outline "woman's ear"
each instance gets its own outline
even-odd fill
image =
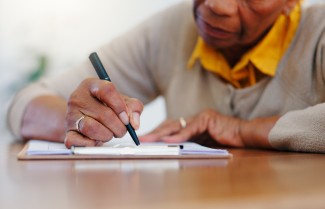
[[[287,0],[285,3],[284,7],[283,8],[283,14],[287,16],[291,15],[290,14],[290,13],[294,7],[295,7],[299,0]]]

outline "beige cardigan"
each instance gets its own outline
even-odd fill
[[[202,69],[198,62],[190,71],[186,66],[197,39],[197,31],[193,20],[191,4],[184,2],[159,13],[129,32],[105,45],[97,51],[119,91],[129,96],[138,98],[146,104],[161,94],[166,98],[167,117],[174,118],[191,116],[207,108],[211,108],[225,114],[245,119],[278,115],[283,115],[271,131],[269,138],[271,144],[275,149],[314,152],[325,152],[325,122],[325,104],[320,104],[325,101],[325,85],[324,81],[325,65],[325,4],[303,9],[302,18],[294,40],[278,66],[277,72],[274,78],[265,78],[252,87],[237,89],[226,83],[213,74]],[[26,106],[33,98],[45,94],[54,94],[67,98],[84,77],[97,77],[88,59],[85,63],[57,77],[45,78],[19,92],[14,99],[8,115],[8,122],[14,134],[18,137],[23,114]]]

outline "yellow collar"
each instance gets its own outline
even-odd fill
[[[299,24],[301,12],[301,6],[299,2],[296,7],[292,11],[289,16],[280,15],[266,36],[253,48],[244,54],[238,63],[232,68],[230,66],[224,56],[219,52],[206,44],[201,37],[199,37],[195,48],[188,62],[188,68],[192,68],[197,60],[199,60],[204,69],[217,74],[237,88],[241,88],[253,85],[258,81],[257,74],[258,72],[268,76],[274,76],[279,62],[292,40]],[[243,79],[248,79],[245,85],[241,84]]]

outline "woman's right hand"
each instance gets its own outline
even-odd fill
[[[84,80],[71,95],[68,101],[66,119],[66,134],[64,142],[69,149],[72,146],[99,146],[106,142],[110,141],[114,137],[118,138],[124,136],[127,130],[125,126],[129,123],[137,130],[140,125],[140,116],[143,110],[143,105],[139,100],[122,95],[116,89],[113,83],[95,78],[90,78]]]

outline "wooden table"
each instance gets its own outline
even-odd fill
[[[104,208],[200,208],[296,208],[325,208],[325,155],[253,150],[229,149],[234,158],[226,160],[90,160],[27,161],[18,161],[16,155],[22,149],[22,144],[9,142],[3,138],[0,142],[0,209],[17,209],[56,208],[60,209],[87,208],[99,209]]]

